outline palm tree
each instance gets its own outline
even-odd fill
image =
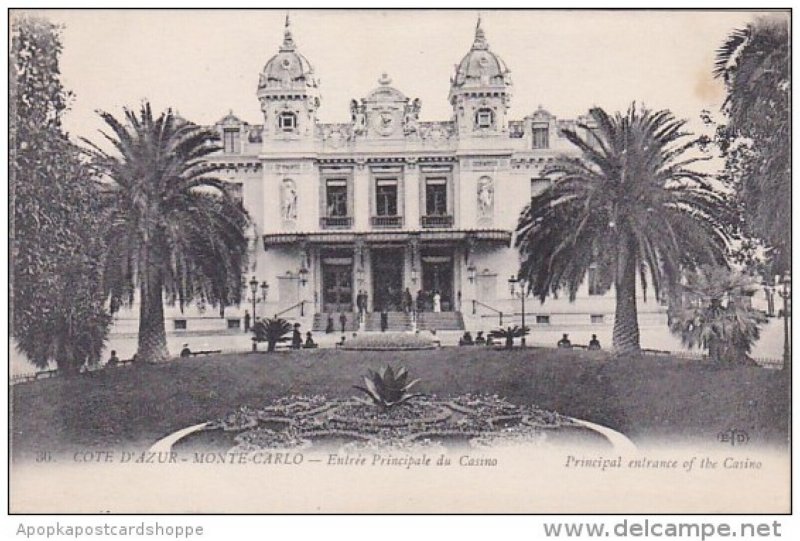
[[[732,213],[722,196],[713,190],[703,173],[692,170],[691,164],[704,158],[687,156],[693,141],[686,142],[685,121],[676,120],[668,110],[652,111],[632,104],[627,113],[610,116],[598,107],[589,112],[594,125],[578,123],[579,130],[564,129],[564,136],[582,152],[582,159],[561,156],[542,172],[553,182],[523,210],[518,224],[516,243],[522,257],[520,275],[528,280],[530,290],[542,301],[565,287],[572,301],[591,266],[596,267],[597,285],[601,291],[614,286],[616,297],[613,346],[620,353],[636,353],[640,350],[636,294],[637,275],[645,294],[650,279],[657,299],[679,279],[682,269],[704,262],[723,263]]]
[[[680,335],[683,343],[690,348],[699,347],[708,351],[709,357],[716,361],[745,361],[752,345],[760,337],[759,326],[767,322],[766,316],[758,310],[753,309],[749,301],[753,293],[759,289],[759,285],[748,277],[732,272],[722,267],[702,266],[694,272],[687,274],[686,283],[680,288],[684,293],[680,301],[670,308],[670,328],[673,333]]]
[[[224,306],[240,301],[241,277],[247,258],[247,240],[245,234],[249,219],[241,203],[231,197],[224,182],[212,175],[222,166],[209,162],[208,157],[220,148],[214,142],[219,138],[215,131],[182,120],[169,110],[154,118],[149,103],[144,103],[138,114],[125,108],[125,124],[106,112],[98,113],[111,129],[111,135],[102,133],[115,150],[110,153],[87,141],[92,159],[104,177],[102,184],[102,210],[108,229],[104,273],[104,286],[109,297],[112,313],[124,304],[132,304],[137,290],[139,299],[138,359],[154,363],[168,358],[163,302],[185,304],[195,301]]]
[[[286,320],[282,318],[276,317],[274,318],[257,320],[252,329],[254,335],[253,339],[257,342],[268,342],[268,352],[274,352],[276,348],[277,343],[289,340],[287,334],[292,331],[292,325]]]

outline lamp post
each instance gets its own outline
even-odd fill
[[[789,303],[791,296],[791,275],[787,270],[780,281],[782,288],[777,292],[783,300],[784,339],[783,365],[783,369],[789,369],[791,362],[791,354],[790,339],[789,324],[790,310]]]
[[[522,327],[521,347],[526,347],[525,324],[525,298],[527,295],[527,285],[524,279],[513,275],[508,279],[510,293],[512,297],[518,295],[521,300],[521,312],[522,317],[521,321]],[[517,294],[516,287],[519,284],[519,291]]]
[[[256,295],[258,290],[259,285],[258,281],[254,275],[249,282],[250,289],[251,293],[252,309],[253,317],[253,323],[255,324],[257,320],[257,313],[256,311],[257,299]],[[257,352],[257,343],[255,335],[253,338],[252,348],[253,352]]]
[[[303,265],[299,270],[298,274],[301,288],[305,288],[308,282],[308,278],[309,270]],[[300,316],[303,317],[304,315],[304,306],[305,300],[303,299],[300,303]]]

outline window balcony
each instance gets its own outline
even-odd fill
[[[320,218],[320,225],[322,229],[348,229],[352,227],[353,218],[349,216],[326,216]]]
[[[371,216],[371,226],[378,228],[399,228],[403,226],[403,217],[398,215],[399,216]]]
[[[421,226],[424,228],[452,228],[454,220],[452,215],[425,215],[421,217]]]

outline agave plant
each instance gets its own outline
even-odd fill
[[[256,342],[268,342],[268,352],[274,352],[276,344],[289,339],[286,335],[292,330],[291,324],[286,320],[282,318],[260,319],[254,324],[252,329]]]
[[[489,333],[489,337],[496,339],[500,339],[505,340],[505,347],[509,349],[513,347],[513,342],[514,338],[522,337],[528,335],[530,331],[529,326],[521,327],[516,325],[514,326],[510,326],[505,329],[501,328],[494,330]]]
[[[365,393],[369,399],[367,403],[375,405],[386,410],[420,396],[420,393],[409,393],[410,389],[419,382],[419,378],[408,382],[408,372],[403,366],[396,372],[388,365],[378,371],[368,370],[368,374],[364,378],[364,386],[354,385],[355,388]]]

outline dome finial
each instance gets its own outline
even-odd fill
[[[295,46],[290,27],[290,21],[289,14],[287,11],[285,18],[284,41],[280,48],[280,51],[295,51]]]
[[[488,45],[482,25],[482,19],[480,13],[478,15],[475,31],[475,37],[472,50],[479,49],[483,50],[488,49]]]
[[[386,72],[383,72],[381,77],[378,81],[380,85],[385,86],[391,84],[392,80],[388,75]]]

